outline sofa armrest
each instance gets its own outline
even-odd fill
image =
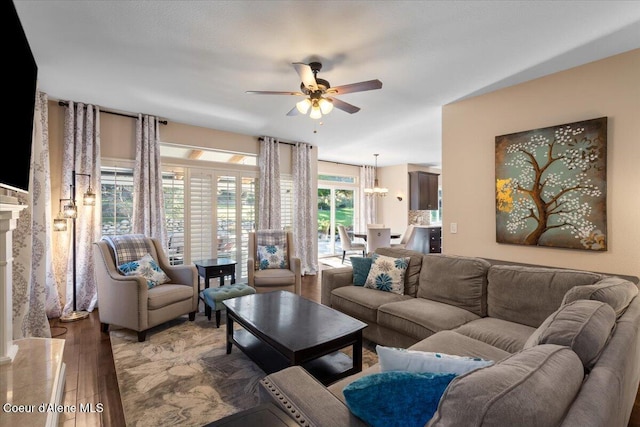
[[[346,406],[324,386],[300,366],[293,366],[267,376],[259,382],[259,394],[261,403],[270,402],[274,403],[288,414],[302,426],[335,427],[363,427],[367,425],[350,412]]]
[[[353,284],[353,267],[341,267],[330,269],[322,270],[321,287],[321,303],[327,306],[331,306],[331,293],[335,288],[351,285]]]

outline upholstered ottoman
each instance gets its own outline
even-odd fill
[[[213,310],[215,310],[216,322],[216,326],[219,327],[220,321],[220,310],[224,308],[223,301],[232,298],[256,293],[254,288],[246,284],[231,284],[223,286],[208,288],[201,292],[200,295],[204,302]],[[210,313],[208,317],[210,321],[211,319]]]

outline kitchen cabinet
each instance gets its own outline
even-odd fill
[[[409,172],[410,180],[410,201],[409,199],[410,210],[438,210],[438,174],[419,171],[415,171],[413,172]]]

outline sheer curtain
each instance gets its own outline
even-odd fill
[[[13,306],[13,338],[18,339],[32,336],[47,338],[51,337],[49,325],[47,317],[58,317],[61,313],[60,300],[53,270],[52,255],[52,237],[51,192],[48,141],[48,96],[44,93],[38,93],[36,98],[31,163],[31,171],[28,194],[19,194],[19,203],[28,206],[21,211],[17,226],[13,233],[13,292],[12,296]]]
[[[311,165],[310,155],[311,145],[303,143],[296,143],[293,149],[293,179],[294,213],[294,226],[293,233],[296,252],[296,256],[300,258],[302,274],[316,274],[318,270],[317,261],[317,245],[314,236],[317,232],[317,224],[314,224],[312,215],[305,214],[313,211],[318,206],[313,206],[312,194],[314,189],[312,188]]]
[[[375,174],[375,168],[372,166],[363,165],[360,169],[360,196],[361,202],[360,219],[360,223],[359,227],[365,231],[367,224],[376,223],[377,212],[376,209],[376,198],[371,196],[367,196],[364,191],[365,188],[371,188],[374,186]]]
[[[100,238],[101,205],[100,194],[100,107],[69,101],[65,108],[62,167],[61,198],[70,200],[73,181],[73,171],[76,171],[76,197],[77,207],[76,230],[76,310],[81,311],[93,311],[97,303],[97,288],[95,280],[92,243]],[[64,314],[73,311],[74,292],[73,287],[72,231],[71,220],[66,232],[56,232],[56,250],[54,256],[54,264],[59,282],[66,283]],[[95,206],[84,206],[81,198],[90,186],[97,193]]]
[[[157,117],[139,114],[136,123],[136,163],[134,171],[134,194],[132,228],[133,232],[156,238],[166,247],[167,243],[167,235],[164,210],[164,199],[162,187],[162,177],[159,144],[159,125]]]
[[[276,139],[268,137],[263,137],[260,147],[259,160],[259,197],[258,220],[258,229],[281,229],[281,200],[280,177],[280,165],[279,144]]]

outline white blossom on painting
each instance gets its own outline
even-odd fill
[[[496,137],[496,236],[499,243],[562,247],[601,251],[606,249],[606,157],[607,117],[597,119],[506,135]]]

